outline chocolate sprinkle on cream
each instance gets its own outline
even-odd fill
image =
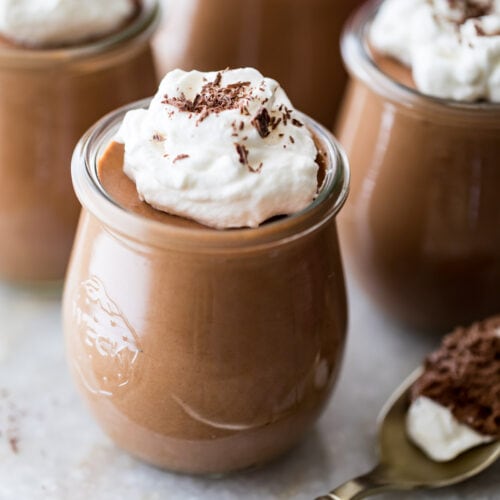
[[[235,146],[237,152],[239,156],[239,162],[244,165],[248,165],[248,149],[243,145],[236,143]]]
[[[239,161],[241,164],[246,166],[250,172],[254,173],[258,173],[262,170],[263,163],[261,162],[257,168],[256,168],[249,164],[248,157],[249,152],[245,145],[235,143],[235,147],[239,157]]]
[[[220,72],[218,72],[215,79],[214,80],[213,84],[216,86],[220,85],[220,84],[222,77],[222,73]]]
[[[170,105],[176,107],[179,111],[188,113],[198,115],[198,124],[211,114],[218,114],[226,110],[235,109],[240,109],[242,114],[248,114],[247,104],[251,96],[249,89],[250,82],[239,82],[228,85],[224,87],[220,86],[221,77],[221,73],[218,73],[214,81],[206,83],[202,88],[200,93],[197,94],[193,100],[188,100],[182,92],[179,97],[170,97],[165,94],[162,104]]]
[[[263,138],[268,137],[270,133],[269,126],[271,122],[271,118],[266,108],[262,108],[252,121],[252,125],[256,128],[259,134]]]
[[[165,137],[161,134],[159,133],[155,133],[152,138],[153,141],[157,142],[161,142],[165,141]]]
[[[177,155],[175,159],[174,158],[173,163],[178,162],[176,161],[181,160],[189,158],[189,155],[187,154],[180,154],[178,155]]]

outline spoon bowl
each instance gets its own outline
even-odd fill
[[[476,447],[447,462],[435,462],[429,458],[408,439],[406,431],[406,416],[410,402],[409,394],[410,388],[422,373],[421,367],[410,375],[393,394],[383,408],[378,419],[379,452],[380,462],[371,472],[347,482],[326,495],[315,500],[356,500],[390,490],[410,490],[424,488],[438,488],[458,483],[476,475],[495,462],[500,456],[500,440]]]

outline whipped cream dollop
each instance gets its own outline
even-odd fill
[[[127,113],[115,140],[125,144],[124,171],[135,183],[140,198],[158,210],[185,217],[214,228],[255,227],[272,216],[289,214],[299,211],[311,203],[317,194],[318,152],[311,133],[300,119],[281,86],[251,67],[210,73],[175,70],[166,75],[148,109],[133,110]]]
[[[455,418],[450,410],[429,398],[422,395],[412,402],[407,414],[407,432],[412,441],[426,453],[433,460],[439,462],[452,460],[460,454],[475,446],[493,441],[494,437],[480,434],[468,426],[461,423]]]
[[[82,40],[96,38],[107,34],[115,30],[134,14],[138,4],[136,0],[0,0],[0,33],[8,39],[31,46],[50,46],[65,45]]]
[[[370,32],[370,41],[373,47],[381,53],[390,56],[411,67],[416,87],[423,93],[433,96],[463,101],[487,100],[493,102],[500,102],[500,0],[384,0],[372,24]]]

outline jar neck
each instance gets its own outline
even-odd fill
[[[475,116],[483,118],[491,118],[497,121],[500,113],[500,104],[483,102],[473,103],[455,101],[426,95],[393,79],[380,69],[372,56],[368,43],[371,24],[381,5],[384,0],[370,0],[360,7],[350,18],[346,24],[341,39],[342,57],[351,77],[363,82],[369,89],[384,99],[398,106],[412,110],[418,107],[421,111],[442,115],[459,117],[468,116]]]
[[[231,248],[240,250],[275,247],[304,237],[319,229],[334,218],[345,202],[348,192],[350,174],[347,159],[339,144],[325,128],[307,116],[301,115],[302,119],[316,137],[326,156],[326,175],[317,198],[305,209],[297,213],[252,229],[212,230],[174,226],[167,223],[152,220],[126,210],[109,197],[99,181],[97,173],[97,162],[113,138],[127,111],[149,106],[150,98],[119,109],[100,120],[81,139],[74,152],[72,163],[72,172],[74,188],[81,204],[110,230],[132,240],[143,241],[146,233],[148,243],[154,246],[163,247],[189,248],[190,251],[226,251]]]
[[[9,67],[27,68],[32,69],[37,67],[41,68],[81,62],[118,51],[131,44],[140,45],[149,42],[159,23],[161,14],[158,0],[144,0],[143,5],[136,17],[120,30],[95,41],[61,48],[35,49],[6,46],[0,48],[0,66]]]

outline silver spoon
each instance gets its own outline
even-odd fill
[[[431,460],[408,440],[406,433],[406,414],[408,407],[409,389],[422,372],[421,367],[407,378],[391,397],[382,410],[378,420],[379,432],[379,450],[380,462],[371,472],[346,482],[328,494],[315,500],[356,500],[393,490],[414,490],[424,488],[437,488],[451,485],[465,480],[479,473],[496,461],[500,455],[500,440],[469,450],[450,462],[440,463]]]

